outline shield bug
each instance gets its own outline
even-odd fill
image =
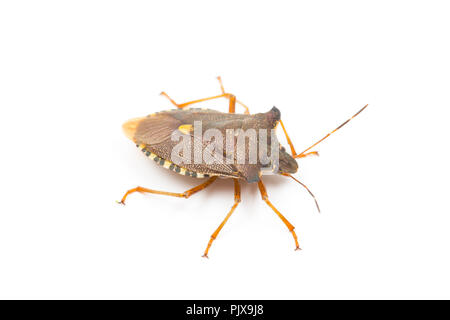
[[[127,191],[119,203],[124,204],[127,197],[134,192],[148,193],[187,198],[211,185],[218,177],[232,179],[234,183],[234,204],[220,225],[211,236],[203,255],[208,258],[208,253],[213,242],[240,202],[240,181],[257,184],[263,201],[276,213],[290,231],[295,241],[296,250],[300,249],[297,236],[292,225],[275,207],[269,200],[265,185],[262,180],[262,175],[269,173],[290,177],[306,189],[313,198],[320,213],[320,209],[315,197],[308,187],[292,175],[298,171],[297,159],[319,154],[310,150],[341,128],[365,109],[367,105],[335,129],[300,153],[297,153],[282,121],[280,111],[274,107],[266,113],[250,114],[249,109],[232,94],[226,93],[220,77],[218,78],[222,93],[214,96],[178,104],[165,93],[160,93],[170,100],[177,108],[130,120],[123,124],[123,129],[126,136],[131,139],[142,152],[160,166],[180,174],[194,178],[207,178],[201,184],[182,193],[159,191],[138,186]],[[225,113],[209,109],[189,108],[195,103],[226,97],[229,101],[229,112]],[[288,153],[284,147],[280,146],[274,132],[280,124],[292,153]],[[236,103],[244,108],[244,114],[235,114]]]

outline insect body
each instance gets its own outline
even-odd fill
[[[203,256],[207,257],[212,243],[235,209],[240,201],[240,182],[257,183],[263,200],[280,218],[292,234],[295,241],[296,250],[300,249],[294,227],[273,205],[268,198],[267,192],[262,180],[262,175],[268,173],[290,177],[299,183],[309,192],[316,202],[316,207],[320,210],[315,198],[307,186],[292,176],[299,169],[296,159],[319,154],[315,151],[307,152],[343,126],[362,111],[367,105],[352,117],[300,154],[296,153],[295,149],[281,120],[280,111],[274,107],[266,113],[249,114],[248,108],[233,95],[225,92],[220,77],[218,77],[222,91],[220,95],[179,104],[172,100],[167,94],[163,93],[178,109],[165,111],[130,120],[123,125],[124,132],[146,156],[165,168],[186,176],[208,179],[199,185],[182,193],[165,192],[141,187],[137,187],[126,192],[120,203],[124,204],[128,195],[135,192],[151,193],[186,198],[210,185],[219,177],[233,179],[234,185],[234,204],[223,221],[212,235]],[[229,99],[229,113],[224,113],[209,109],[189,108],[192,104],[223,97]],[[273,130],[280,124],[290,147],[291,155],[284,148],[280,145]],[[236,102],[245,108],[245,114],[235,114]]]

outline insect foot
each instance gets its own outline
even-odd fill
[[[182,195],[183,197],[187,199],[188,198],[190,198],[188,197],[192,194],[188,191],[185,191]]]

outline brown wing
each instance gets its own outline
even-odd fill
[[[202,121],[202,133],[211,128],[217,129],[222,133],[224,140],[225,136],[226,129],[246,129],[251,128],[258,129],[265,128],[269,129],[274,127],[274,122],[272,118],[273,109],[267,113],[251,115],[222,113],[214,110],[195,109],[181,110],[180,109],[157,113],[144,118],[139,118],[125,124],[124,128],[127,135],[138,144],[145,144],[147,149],[164,159],[172,161],[172,151],[180,141],[172,141],[171,137],[173,132],[178,130],[182,126],[194,125],[194,121]],[[187,135],[191,140],[191,147],[201,145],[202,150],[194,150],[194,152],[201,152],[204,154],[213,147],[217,152],[212,156],[218,161],[208,164],[204,162],[197,164],[193,162],[194,158],[191,153],[190,163],[183,164],[182,167],[195,172],[223,176],[241,178],[245,179],[249,182],[254,182],[259,181],[259,176],[261,169],[261,164],[239,164],[235,161],[231,164],[226,163],[225,153],[220,148],[225,145],[225,141],[221,144],[215,145],[216,141],[202,141],[201,144],[194,144],[196,138],[192,132],[186,132],[183,130],[177,133]],[[126,126],[132,128],[127,131]]]
[[[157,114],[151,115],[143,119],[142,120],[137,127],[134,137],[138,142],[143,143],[149,145],[154,145],[162,143],[170,139],[172,132],[178,128],[179,126],[183,124],[180,120],[174,118],[168,113],[159,113]]]
[[[189,110],[174,110],[158,113],[141,119],[137,125],[133,138],[136,144],[145,144],[147,149],[154,153],[159,157],[170,161],[176,163],[175,159],[172,159],[172,150],[181,142],[172,140],[172,134],[182,125],[193,125],[195,120],[201,120],[202,123],[211,122],[210,118],[216,119],[219,118],[221,113],[213,110],[204,110],[193,112]],[[205,142],[201,140],[201,144],[193,143],[197,138],[192,135],[179,132],[177,133],[181,135],[185,135],[190,139],[192,151],[196,145],[201,145],[201,150],[194,150],[194,152],[202,152],[202,154],[209,153],[216,160],[215,163],[207,164],[203,161],[202,163],[195,163],[193,155],[191,152],[189,163],[182,163],[180,166],[194,172],[212,175],[216,175],[232,177],[242,177],[232,163],[227,165],[222,152],[216,152],[212,153],[208,150],[214,149],[214,141]],[[220,149],[217,146],[216,150]]]

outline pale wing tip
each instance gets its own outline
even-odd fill
[[[122,130],[123,128],[124,133],[129,139],[134,141],[135,134],[138,126],[140,122],[145,118],[142,117],[138,117],[140,118],[134,118],[129,120],[122,125]]]

